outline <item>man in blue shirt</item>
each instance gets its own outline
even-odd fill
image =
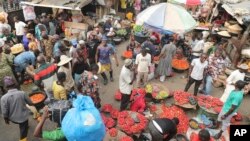
[[[36,56],[38,56],[40,52],[38,51],[40,50],[35,50],[34,52],[30,51],[26,51],[19,54],[15,57],[14,61],[15,71],[17,74],[17,76],[21,76],[21,83],[23,80],[24,76],[24,72],[26,68],[26,67],[31,66],[29,65],[35,66],[36,62]]]

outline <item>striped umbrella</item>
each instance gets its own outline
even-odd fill
[[[160,29],[164,31],[168,31],[176,33],[184,33],[189,31],[195,28],[197,24],[197,23],[189,13],[182,7],[181,6],[169,3],[159,3],[161,4],[154,5],[146,9],[137,15],[136,24],[143,25],[143,24],[154,28]]]
[[[184,4],[188,6],[195,6],[204,4],[206,1],[207,0],[170,0],[170,2],[181,4]]]

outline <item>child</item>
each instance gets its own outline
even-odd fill
[[[244,88],[246,83],[244,81],[240,80],[236,82],[235,86],[235,90],[231,91],[230,95],[229,96],[223,106],[222,110],[219,115],[217,120],[222,122],[222,127],[219,133],[215,135],[214,139],[219,139],[221,136],[223,132],[227,130],[228,126],[230,126],[230,121],[231,119],[235,114],[238,110],[243,100],[243,94],[244,96],[243,88]]]
[[[53,91],[54,99],[59,100],[67,100],[67,93],[65,88],[63,84],[65,82],[66,78],[66,74],[64,72],[60,72],[58,73],[57,74],[57,78],[58,80],[53,82],[52,91]]]

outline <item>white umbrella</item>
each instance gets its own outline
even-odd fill
[[[136,24],[142,25],[146,25],[166,31],[168,31],[176,33],[184,33],[189,31],[195,28],[197,24],[197,23],[189,13],[182,7],[181,6],[169,3],[161,3],[150,7],[139,13],[137,17]]]

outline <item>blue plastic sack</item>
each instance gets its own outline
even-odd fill
[[[70,109],[65,116],[62,122],[62,130],[64,134],[68,141],[85,141],[83,140],[90,141],[102,141],[105,135],[105,126],[103,122],[99,112],[98,109],[96,109],[92,100],[89,96],[78,95],[76,100],[74,100],[73,104],[74,108]]]

